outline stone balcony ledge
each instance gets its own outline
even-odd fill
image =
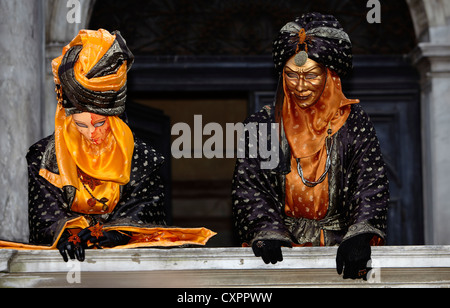
[[[251,248],[230,247],[220,248],[207,248],[135,249],[123,250],[117,249],[87,250],[85,262],[71,261],[65,263],[57,251],[0,250],[0,287],[168,287],[172,288],[217,287],[405,287],[450,287],[450,246],[385,246],[372,248],[372,270],[367,281],[344,279],[336,273],[335,262],[337,247],[307,247],[283,248],[284,261],[273,265],[267,265],[259,258],[254,257]]]

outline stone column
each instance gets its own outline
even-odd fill
[[[23,241],[28,241],[28,195],[27,166],[25,158],[28,148],[42,137],[41,112],[43,73],[44,39],[44,4],[42,0],[0,0],[0,128],[0,239]]]
[[[422,164],[423,175],[421,180],[423,184],[424,194],[425,243],[435,245],[450,244],[450,191],[449,187],[450,173],[450,137],[448,133],[450,129],[450,12],[450,1],[444,0],[407,0],[415,28],[416,36],[419,42],[417,47],[412,53],[412,59],[421,73],[421,85],[422,89],[421,106],[422,148],[423,159]]]
[[[450,192],[449,188],[450,172],[450,59],[450,44],[436,43],[419,43],[418,47],[413,54],[413,58],[422,74],[422,91],[421,114],[422,119],[423,171],[425,228],[425,244],[446,245],[450,244]]]

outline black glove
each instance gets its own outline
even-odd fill
[[[116,231],[115,230],[109,231],[104,231],[98,228],[95,231],[95,227],[91,227],[82,230],[79,234],[81,241],[87,243],[88,241],[93,244],[99,248],[104,247],[114,247],[120,245],[124,245],[128,243],[130,238],[129,233]]]
[[[367,263],[371,258],[371,250],[370,241],[374,235],[372,234],[360,234],[342,242],[337,250],[336,263],[337,271],[339,275],[344,272],[343,278],[345,279],[349,278],[354,279],[361,279],[367,280],[367,274],[372,268],[367,267]]]
[[[292,247],[291,243],[283,241],[277,240],[258,240],[253,242],[252,247],[254,253],[256,257],[262,257],[263,261],[267,264],[271,263],[274,264],[278,262],[283,260],[281,248],[283,246],[288,247]]]
[[[114,231],[104,231],[102,236],[98,238],[94,237],[90,239],[90,243],[96,244],[102,247],[113,247],[121,245],[124,245],[128,243],[130,238],[130,235],[118,231],[112,230]]]
[[[86,245],[80,240],[79,236],[75,234],[71,234],[69,231],[65,230],[61,236],[59,242],[58,240],[57,248],[62,256],[64,261],[68,262],[68,254],[71,260],[76,259],[81,262],[85,260],[85,251]]]

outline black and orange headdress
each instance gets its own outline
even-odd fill
[[[110,33],[106,30],[101,29],[97,31],[91,30],[81,30],[77,36],[64,48],[61,56],[53,60],[52,67],[58,100],[63,106],[68,114],[76,112],[89,112],[109,116],[122,114],[125,109],[127,82],[127,74],[134,61],[134,56],[128,48],[119,31]]]
[[[299,56],[299,61],[305,61],[308,57],[334,71],[341,77],[345,76],[352,68],[352,45],[349,37],[335,17],[331,15],[325,15],[313,12],[305,14],[286,24],[279,32],[273,43],[273,58],[276,70],[280,72],[290,57],[295,55]]]

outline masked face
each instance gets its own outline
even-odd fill
[[[297,104],[300,108],[304,109],[313,106],[319,99],[325,87],[327,74],[326,68],[322,65],[309,58],[304,65],[299,67],[295,64],[294,57],[291,57],[286,64],[283,71],[284,78],[288,92],[286,95],[290,95],[291,100]]]
[[[84,113],[72,114],[73,120],[78,131],[82,134],[84,138],[93,144],[100,145],[105,140],[107,136],[110,131],[110,126],[108,121],[107,116],[104,116],[86,112],[82,112]]]

